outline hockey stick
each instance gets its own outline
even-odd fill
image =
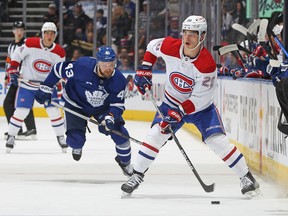
[[[258,41],[263,48],[268,53],[269,57],[273,59],[277,59],[277,58],[273,53],[272,55],[271,51],[266,48],[266,41],[265,37],[267,30],[268,24],[268,20],[266,19],[262,19],[260,25],[258,37]],[[270,36],[267,37],[269,37],[269,41],[274,52],[275,54],[275,50],[273,45],[272,45]]]
[[[227,45],[220,48],[219,49],[218,51],[219,55],[223,55],[228,53],[231,52],[237,60],[239,60],[242,67],[245,68],[246,68],[245,63],[244,65],[245,61],[242,56],[240,52],[239,51],[238,46],[235,44],[229,44],[231,45]],[[238,55],[232,53],[234,52],[235,50]]]
[[[192,170],[197,179],[201,185],[205,192],[213,192],[215,184],[214,183],[210,185],[206,185],[202,180],[200,176],[193,165],[183,148],[180,143],[178,139],[173,131],[171,127],[169,127],[169,129],[170,133],[178,147],[180,151],[184,157],[189,166]],[[147,87],[145,90],[146,92],[149,96],[158,113],[161,115],[162,119],[164,119],[164,115],[163,114],[160,110],[151,92]]]
[[[72,114],[87,121],[99,126],[100,125],[102,125],[99,122],[94,119],[90,118],[79,113],[68,108],[61,105],[54,101],[51,101],[51,104],[59,108],[62,108],[63,110]],[[124,138],[134,142],[138,144],[142,145],[142,142],[136,139],[126,135],[116,130],[109,130],[113,133]]]
[[[286,56],[288,59],[288,53],[285,48],[281,41],[280,41],[273,31],[269,26],[268,24],[267,29],[267,31],[271,33],[272,36],[279,46],[283,52]]]

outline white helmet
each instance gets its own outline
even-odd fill
[[[45,31],[54,31],[56,35],[55,38],[57,35],[57,29],[56,25],[52,22],[45,22],[42,26],[41,30],[42,34],[42,39],[43,37],[43,35]]]
[[[207,23],[205,18],[201,16],[191,15],[184,20],[182,24],[182,32],[183,34],[183,30],[198,31],[199,33],[198,43],[196,47],[190,50],[194,50],[199,46],[200,46],[205,39],[206,37],[206,33],[203,37],[202,34],[207,32]]]
[[[201,16],[192,15],[192,16],[187,17],[182,24],[182,31],[185,30],[189,30],[198,31],[200,36],[202,33],[207,31],[207,23],[205,18]]]

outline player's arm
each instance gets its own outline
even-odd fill
[[[59,81],[59,80],[63,78],[67,80],[68,79],[74,76],[73,63],[75,62],[66,61],[68,62],[61,62],[54,64],[49,74],[45,80],[40,84],[39,89],[36,93],[35,96],[36,101],[41,104],[45,104],[47,105],[51,103],[51,97],[53,92],[53,88]]]
[[[134,78],[134,82],[138,89],[138,90],[141,94],[145,94],[145,88],[151,89],[152,83],[152,68],[155,63],[157,60],[158,56],[160,56],[160,48],[164,38],[160,38],[162,39],[157,39],[150,41],[148,45],[147,44],[147,49],[144,55],[144,59],[143,60],[142,65],[138,66],[135,77]]]
[[[121,79],[117,79],[117,83],[113,82],[112,85],[108,88],[112,89],[112,90],[109,95],[110,106],[108,112],[108,114],[103,118],[105,119],[101,122],[101,126],[99,126],[99,131],[107,135],[110,134],[106,132],[114,129],[115,118],[116,119],[118,119],[123,113],[125,109],[124,105],[125,99],[125,91],[127,82],[125,78]]]

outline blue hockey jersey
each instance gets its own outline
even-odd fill
[[[98,76],[96,71],[97,69],[97,59],[90,57],[82,57],[75,61],[67,61],[58,63],[54,65],[50,73],[44,82],[43,85],[53,86],[62,78],[66,80],[65,88],[63,93],[63,97],[66,102],[82,111],[89,116],[93,116],[106,111],[107,110],[113,114],[115,119],[121,116],[125,109],[124,104],[125,89],[127,84],[127,80],[119,70],[115,69],[112,76],[109,78],[103,78]]]

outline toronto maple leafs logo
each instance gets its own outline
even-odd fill
[[[91,106],[95,107],[99,107],[103,105],[105,100],[109,95],[105,90],[103,91],[104,90],[100,91],[102,90],[97,90],[91,93],[91,92],[86,90],[85,93],[85,95],[87,100],[91,105]]]

